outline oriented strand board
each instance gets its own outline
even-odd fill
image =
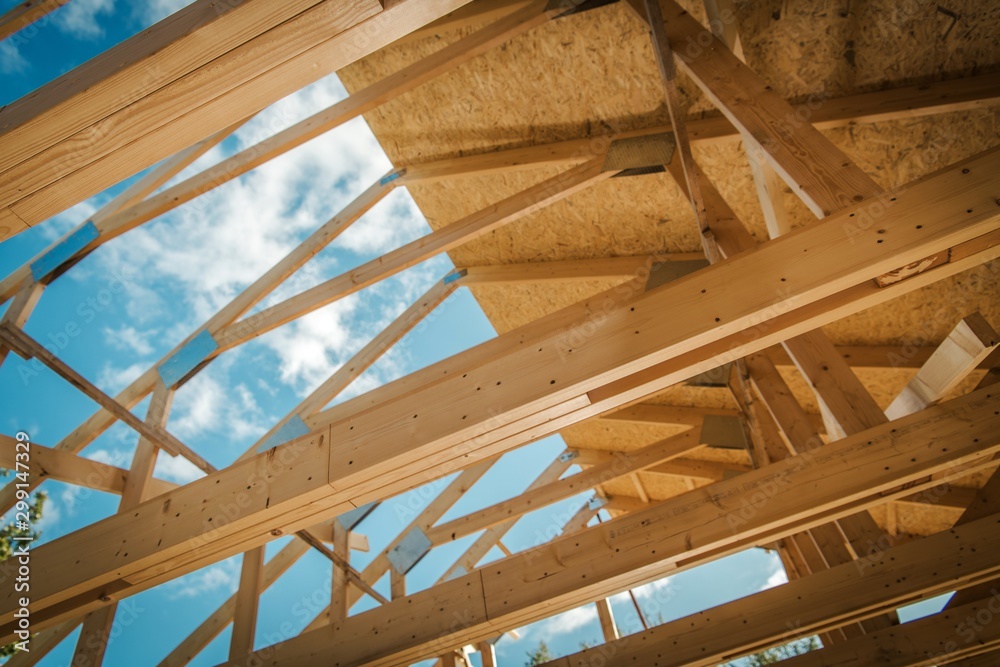
[[[620,2],[549,23],[365,115],[391,160],[397,165],[668,124],[658,73],[645,28]],[[873,1],[737,0],[736,7],[748,64],[789,100],[804,121],[828,98],[919,82],[936,81],[1000,69],[1000,4],[965,0],[939,3]],[[668,174],[612,179],[450,252],[457,266],[699,251],[695,218]],[[893,187],[1000,143],[1000,111],[983,109],[827,129],[823,133],[881,185]],[[909,345],[933,345],[941,341],[960,318],[976,310],[1000,327],[1000,265],[997,261],[823,327],[837,345],[896,345],[904,356]],[[558,173],[550,166],[513,173],[462,178],[413,186],[410,191],[434,230]],[[615,285],[613,280],[585,282],[478,286],[471,290],[498,331],[504,332]],[[757,240],[768,238],[741,140],[695,144],[695,158]],[[346,68],[339,75],[349,91],[357,90],[474,31],[475,25],[394,45]],[[570,447],[633,450],[678,431],[669,427],[594,421],[569,428],[563,434]],[[645,401],[671,405],[735,408],[727,390],[679,385]],[[896,513],[898,531],[924,535],[948,526],[955,511],[909,506]],[[864,369],[858,375],[884,408],[912,376],[912,369]],[[680,478],[644,473],[639,476],[652,498],[665,498],[689,490]],[[689,117],[713,112],[704,95],[682,74],[678,84]],[[787,187],[781,196],[794,228],[818,221]],[[819,412],[813,394],[796,370],[782,372],[807,412]],[[745,464],[750,460],[744,453],[703,448],[690,457]],[[607,485],[608,493],[637,496],[633,482],[621,479]],[[700,20],[705,19],[701,1],[682,2]],[[957,483],[980,486],[986,477],[979,473]],[[967,391],[980,377],[976,372],[958,391]]]

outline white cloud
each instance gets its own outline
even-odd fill
[[[179,484],[186,484],[205,475],[205,473],[181,456],[173,457],[166,453],[162,453],[158,456],[154,471],[154,475],[158,478],[173,482]]]
[[[397,189],[362,219],[346,230],[338,240],[338,245],[359,254],[383,254],[398,247],[420,235],[426,228],[426,224],[418,208],[409,193],[403,189]]]
[[[114,396],[145,372],[150,365],[146,362],[137,362],[121,367],[107,361],[102,367],[98,375],[97,384],[104,392]]]
[[[215,590],[221,589],[231,592],[236,590],[240,572],[239,559],[229,559],[164,584],[164,588],[169,598],[174,599],[196,597]]]
[[[758,590],[766,590],[789,582],[785,570],[779,567],[779,569],[775,570],[769,577],[763,586]]]
[[[104,30],[100,23],[100,15],[111,15],[114,10],[114,0],[73,0],[53,14],[53,23],[63,32],[79,39],[95,39],[104,35]]]
[[[264,415],[248,388],[243,384],[230,385],[227,372],[228,365],[217,362],[208,370],[204,371],[183,386],[175,396],[169,430],[182,439],[203,436],[207,433],[223,433],[234,440],[242,440],[262,434],[267,428],[261,420]]]
[[[23,72],[28,69],[29,64],[14,44],[9,41],[0,41],[0,73],[5,74],[13,74]]]
[[[105,338],[115,347],[120,350],[127,350],[143,356],[153,353],[153,347],[149,341],[154,332],[141,332],[131,326],[124,325],[116,329],[106,327],[104,330]]]
[[[584,626],[598,619],[595,605],[585,605],[545,620],[522,631],[523,636],[528,634],[539,635],[546,638],[571,633]]]
[[[130,465],[133,457],[132,453],[126,451],[102,449],[98,449],[93,451],[87,451],[83,456],[91,460],[117,467],[128,468]]]

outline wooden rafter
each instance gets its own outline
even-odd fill
[[[271,536],[267,518],[279,507],[288,507],[283,528],[306,524],[316,512],[340,513],[359,503],[409,488],[432,466],[438,476],[469,462],[469,442],[476,442],[475,457],[484,457],[578,421],[594,411],[603,412],[637,394],[648,394],[675,378],[688,376],[702,364],[717,366],[720,353],[712,345],[740,332],[749,318],[770,323],[769,333],[738,348],[728,347],[720,354],[750,353],[804,326],[811,329],[833,313],[805,307],[839,295],[837,289],[867,291],[870,278],[908,258],[926,256],[933,249],[956,245],[995,230],[997,214],[985,202],[992,202],[991,167],[1000,153],[994,150],[948,168],[911,187],[890,193],[898,200],[882,215],[881,234],[865,229],[859,237],[847,238],[840,224],[817,225],[700,272],[698,280],[684,280],[643,293],[603,322],[602,345],[626,355],[628,360],[600,355],[579,355],[569,364],[553,363],[561,372],[554,379],[544,358],[558,362],[565,333],[562,327],[545,332],[567,315],[561,312],[534,325],[537,343],[521,346],[489,363],[414,391],[385,408],[358,412],[346,423],[330,423],[326,410],[315,417],[310,427],[336,444],[336,460],[348,460],[347,469],[331,466],[330,475],[317,475],[317,460],[329,461],[330,449],[320,438],[291,443],[300,454],[276,476],[267,472],[268,463],[260,456],[170,493],[178,509],[202,495],[210,484],[220,493],[222,481],[244,489],[248,473],[255,477],[272,511],[251,505],[244,514],[244,527],[258,527],[239,536],[231,526],[206,531],[200,518],[196,528],[182,515],[170,523],[172,533],[154,553],[133,550],[113,569],[134,580],[119,590],[136,590],[197,567],[201,563],[260,544]],[[62,573],[71,580],[51,579],[36,598],[36,618],[45,617],[48,603],[107,581],[109,561],[94,551],[77,566]],[[673,325],[670,338],[652,324],[662,303],[700,302],[701,315]],[[738,284],[746,271],[788,286],[783,300],[798,307],[785,312],[756,286]],[[878,291],[884,299],[948,270],[961,270],[961,262],[952,262]],[[185,553],[163,572],[167,550],[207,539],[221,549],[208,556],[205,550]],[[400,427],[408,436],[386,439],[384,448],[357,447],[354,433],[388,435]],[[53,547],[80,539],[92,544],[93,526],[51,543],[50,558],[58,559]],[[140,517],[110,518],[100,529],[129,531],[125,523],[141,524],[149,520]],[[785,257],[824,248],[808,266],[788,266]],[[449,406],[442,418],[430,419],[423,407],[436,404]],[[850,252],[851,264],[839,262],[837,248]],[[407,467],[388,481],[380,473]],[[854,208],[832,216],[847,222]],[[47,544],[36,551],[37,561],[44,561]],[[492,347],[487,344],[471,351],[473,357]],[[453,424],[446,414],[467,416]],[[918,230],[911,224],[916,217],[925,221]],[[477,382],[485,391],[465,391]],[[674,373],[664,372],[663,364],[674,365]],[[505,406],[498,416],[495,405]]]

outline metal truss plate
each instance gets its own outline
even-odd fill
[[[398,574],[406,574],[411,569],[431,550],[432,544],[423,531],[418,528],[414,528],[405,536],[401,540],[398,545],[389,551],[387,557]]]

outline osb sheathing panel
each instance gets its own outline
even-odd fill
[[[621,3],[553,21],[365,115],[393,164],[402,165],[439,158],[669,124],[654,58],[643,26]],[[828,97],[997,70],[1000,63],[1000,5],[969,0],[945,3],[822,1],[736,2],[746,59],[777,91],[805,110]],[[695,218],[669,176],[660,174],[609,180],[449,253],[457,266],[698,251]],[[997,144],[1000,133],[1000,114],[995,110],[979,110],[829,129],[823,133],[883,187],[894,187]],[[930,345],[940,342],[961,317],[977,309],[1000,327],[1000,263],[973,270],[823,327],[835,344],[860,345]],[[556,167],[411,186],[410,191],[434,230],[559,173]],[[578,283],[473,287],[473,294],[500,333],[616,285],[613,280]],[[757,240],[766,240],[765,226],[740,140],[695,145],[695,158]],[[339,72],[349,91],[356,91],[473,31],[474,26],[387,48]],[[669,427],[594,421],[564,431],[569,446],[632,450],[671,434]],[[727,391],[679,386],[647,400],[658,404],[735,408]],[[864,370],[858,374],[881,407],[887,405],[913,374],[912,370]],[[942,516],[918,508],[897,513],[899,531],[925,534],[941,528]],[[713,111],[693,82],[681,74],[681,96],[690,117]],[[643,474],[655,499],[687,490],[683,480]],[[788,188],[781,195],[793,227],[817,222]],[[782,372],[807,411],[817,412],[815,398],[796,370]],[[638,495],[631,482],[615,482],[615,493]],[[702,449],[695,457],[733,456],[732,452]],[[702,21],[701,2],[683,2]],[[967,392],[979,374],[958,389]]]

